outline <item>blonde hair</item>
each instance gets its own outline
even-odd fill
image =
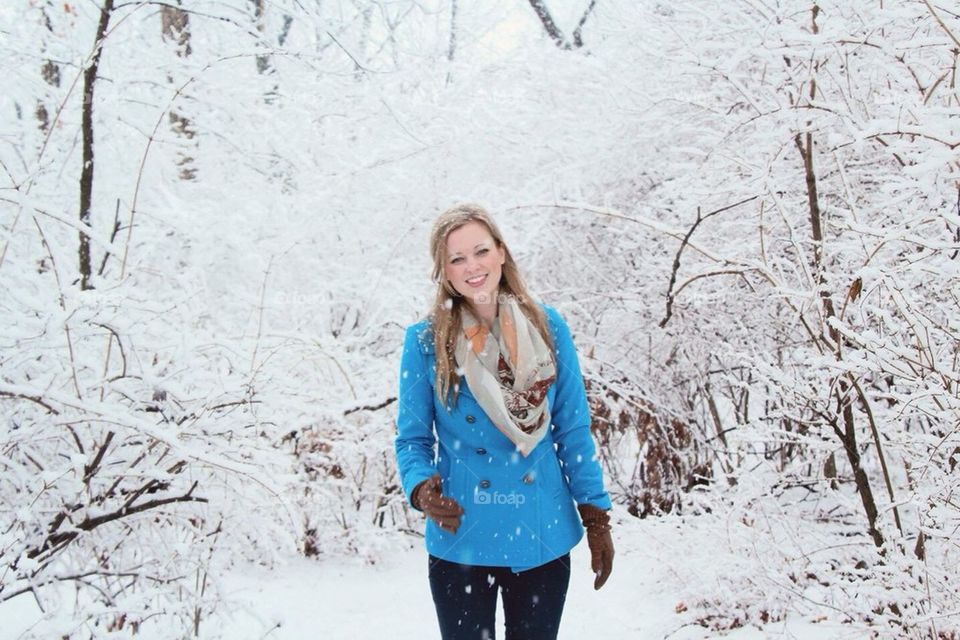
[[[450,405],[446,401],[452,393],[452,404],[456,405],[459,387],[454,385],[456,370],[454,354],[456,339],[462,328],[461,306],[466,303],[464,298],[446,278],[445,269],[447,258],[447,240],[450,233],[470,222],[480,223],[487,229],[498,246],[504,250],[505,256],[497,296],[513,296],[524,314],[535,326],[553,353],[553,342],[545,314],[540,306],[532,298],[502,235],[488,212],[481,206],[474,204],[459,204],[442,213],[436,220],[431,231],[430,252],[433,258],[432,278],[438,284],[434,303],[429,316],[433,332],[436,356],[435,392],[442,404],[449,409]]]

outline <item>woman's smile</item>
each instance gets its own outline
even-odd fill
[[[467,279],[466,282],[472,287],[481,287],[486,282],[487,274],[482,274],[482,275]]]

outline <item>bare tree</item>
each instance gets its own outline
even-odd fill
[[[596,0],[591,0],[579,21],[572,35],[572,39],[568,40],[553,19],[551,14],[545,3],[545,0],[529,0],[531,6],[534,10],[548,35],[559,48],[566,50],[576,49],[583,47],[582,29],[596,5]]]

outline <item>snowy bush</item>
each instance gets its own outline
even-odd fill
[[[675,262],[653,270],[669,287],[660,320],[671,356],[661,362],[674,380],[699,377],[697,411],[704,441],[718,447],[714,476],[734,482],[731,492],[718,491],[711,517],[751,529],[752,560],[742,536],[730,538],[738,569],[717,578],[738,596],[731,601],[706,580],[700,596],[705,623],[718,628],[779,618],[789,610],[834,610],[844,619],[913,636],[956,633],[949,616],[960,600],[950,579],[958,559],[951,540],[960,515],[947,498],[956,487],[957,418],[960,216],[958,209],[958,135],[955,72],[957,17],[923,2],[896,4],[819,2],[769,6],[738,2],[715,10],[707,3],[687,3],[645,16],[672,36],[661,61],[681,70],[651,97],[652,108],[668,130],[658,132],[660,159],[653,185],[634,209],[682,238]],[[681,397],[656,394],[656,403],[683,411]],[[643,247],[660,231],[651,221],[640,236]],[[644,309],[637,324],[649,326],[656,316]],[[646,286],[624,295],[651,300]]]

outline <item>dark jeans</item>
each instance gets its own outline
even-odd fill
[[[506,640],[554,640],[557,635],[570,577],[570,558],[568,553],[540,566],[514,574],[509,567],[466,565],[447,561],[428,554],[430,586],[437,613],[442,640],[494,640],[496,607],[498,590],[502,594],[505,622]]]

